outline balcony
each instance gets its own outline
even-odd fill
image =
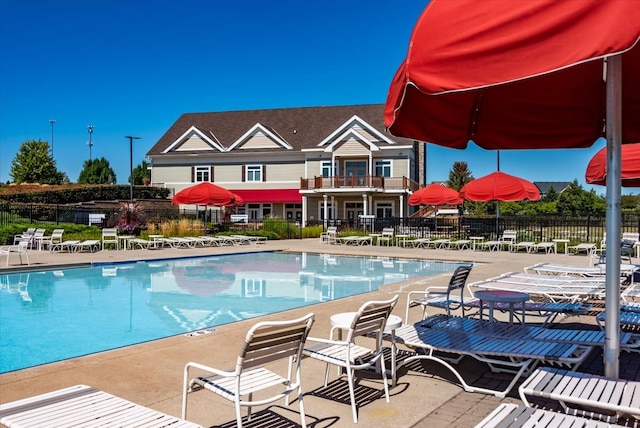
[[[419,189],[419,184],[413,180],[406,177],[392,177],[372,176],[367,175],[363,176],[328,176],[330,177],[317,176],[313,178],[300,178],[300,190],[317,190],[348,189],[353,188],[383,191],[390,190],[408,190],[415,191]]]

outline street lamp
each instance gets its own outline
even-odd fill
[[[133,200],[133,162],[132,158],[133,140],[136,139],[141,139],[141,137],[133,136],[126,136],[124,137],[129,139],[130,151],[130,175],[129,179],[130,185],[130,208],[132,208]]]
[[[92,139],[92,132],[93,134],[94,125],[88,125],[87,128],[89,135],[89,140],[87,143],[87,144],[89,147],[89,161],[91,161],[92,157],[92,148],[93,144]]]
[[[51,155],[53,158],[53,151],[54,145],[53,147],[54,137],[54,125],[56,122],[56,120],[50,119],[49,122],[51,125]]]

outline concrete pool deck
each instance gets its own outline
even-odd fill
[[[217,327],[213,333],[191,337],[183,335],[8,373],[0,375],[0,404],[78,384],[86,384],[145,406],[176,416],[180,416],[183,367],[190,360],[223,369],[232,369],[246,331],[261,318],[256,318]],[[463,250],[425,249],[379,246],[352,246],[321,244],[318,239],[272,241],[256,245],[179,249],[104,251],[93,253],[57,253],[30,251],[31,267],[46,268],[81,263],[185,257],[199,255],[278,250],[474,262],[478,263],[471,272],[469,283],[510,271],[522,271],[524,267],[543,262],[562,263],[589,266],[589,257],[540,253],[536,254]],[[390,389],[391,403],[386,403],[383,395],[367,402],[365,397],[359,407],[359,426],[371,427],[473,427],[501,402],[520,403],[516,386],[503,400],[486,394],[464,392],[453,376],[440,366],[432,363],[424,363],[410,369],[400,368],[398,384]],[[378,291],[313,305],[264,317],[270,319],[290,319],[313,311],[316,319],[311,336],[327,337],[330,329],[329,316],[335,313],[355,310],[365,301],[400,295],[394,314],[404,318],[407,291],[426,289],[429,285],[447,285],[450,273],[385,286]],[[303,363],[303,384],[308,425],[318,427],[340,427],[353,426],[349,401],[341,401],[337,392],[328,397],[323,394],[324,364],[307,359]],[[232,404],[210,393],[202,392],[191,397],[188,419],[204,426],[235,426],[235,414]],[[299,426],[297,403],[293,403],[286,409],[282,401],[267,407],[261,406],[254,409],[254,420],[245,426]],[[459,366],[465,377],[478,383],[493,386],[505,384],[505,376],[491,372],[487,366],[466,357]],[[623,352],[621,356],[620,376],[629,379],[640,379],[640,356]],[[596,348],[580,369],[588,372],[603,373],[602,352]],[[373,377],[360,382],[359,395],[366,396],[372,391],[383,392],[379,378]],[[567,328],[580,324],[594,327],[594,312],[584,316],[562,319]],[[0,269],[0,273],[7,273],[17,268],[18,259],[14,255],[8,269]],[[421,311],[413,309],[410,322],[418,320]],[[333,382],[340,392],[346,391],[346,383]],[[594,311],[602,310],[602,302],[594,302]],[[335,381],[335,369],[329,378]]]

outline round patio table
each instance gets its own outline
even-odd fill
[[[493,311],[495,302],[504,303],[509,303],[509,323],[513,324],[514,307],[515,303],[522,303],[522,323],[525,324],[525,307],[524,302],[530,300],[530,295],[526,293],[503,290],[481,290],[475,292],[474,296],[480,300],[480,308],[479,312],[480,318],[482,320],[483,301],[487,301],[489,304],[489,320],[494,321]]]

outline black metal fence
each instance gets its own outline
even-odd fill
[[[308,222],[307,225],[337,226],[339,231],[358,230],[365,232],[379,232],[386,227],[391,227],[399,234],[406,234],[419,237],[440,236],[455,239],[480,236],[490,240],[500,236],[504,230],[517,230],[519,240],[541,241],[555,239],[567,239],[573,242],[599,242],[603,237],[606,227],[606,218],[602,216],[570,217],[550,215],[528,216],[519,215],[483,216],[463,216],[442,216],[435,218],[404,218],[398,217],[350,219],[331,219],[326,222],[322,221]],[[0,204],[0,226],[15,224],[50,224],[54,225],[62,223],[91,224],[101,227],[108,227],[116,224],[121,214],[119,209],[82,206],[31,204],[8,204]],[[202,219],[205,223],[220,224],[234,223],[228,219],[219,217],[219,212],[215,211],[185,212],[173,210],[156,210],[144,210],[141,214],[149,221],[158,222],[183,216]],[[621,218],[622,232],[640,233],[640,214],[623,214]],[[261,229],[262,221],[250,220],[237,227],[253,230]],[[291,222],[292,230],[298,229],[299,223]]]

